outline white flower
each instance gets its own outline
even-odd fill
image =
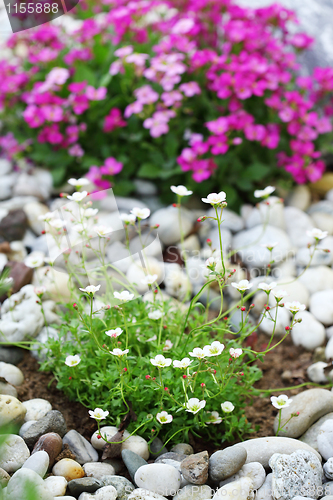
[[[95,285],[90,285],[85,288],[78,288],[83,292],[85,292],[89,294],[94,294],[98,291],[99,291],[101,285],[93,286]]]
[[[152,311],[148,313],[148,317],[153,320],[159,320],[163,315],[163,313],[161,311],[157,310],[153,311]]]
[[[205,399],[200,401],[198,398],[190,398],[186,404],[186,411],[194,414],[198,413],[201,409],[205,407],[206,403]]]
[[[70,355],[66,357],[65,364],[68,366],[72,367],[78,365],[80,363],[81,359],[79,355]]]
[[[265,189],[261,190],[255,190],[254,192],[254,196],[257,198],[266,198],[272,194],[275,190],[276,188],[272,186],[267,186]]]
[[[123,302],[126,302],[131,300],[134,298],[134,294],[131,294],[129,291],[125,290],[121,292],[114,292],[113,294],[115,298]]]
[[[222,266],[221,259],[218,257],[210,256],[205,262],[205,267],[211,271],[216,271],[220,270]]]
[[[171,340],[167,339],[165,342],[163,349],[163,351],[165,351],[170,350],[173,346],[173,342],[172,344]]]
[[[81,178],[77,179],[72,178],[67,181],[68,183],[69,184],[77,188],[77,189],[85,185],[91,184],[89,180],[85,178]]]
[[[229,413],[233,411],[234,409],[234,405],[229,401],[225,401],[225,402],[221,404],[221,406],[222,410],[226,413]]]
[[[24,264],[28,267],[32,268],[36,268],[41,267],[44,263],[44,253],[42,252],[35,251],[28,255],[24,260]]]
[[[276,299],[278,301],[282,300],[284,298],[289,295],[287,291],[285,290],[274,290],[272,293],[273,295]]]
[[[217,411],[213,411],[211,412],[207,412],[211,414],[210,415],[209,420],[206,421],[207,424],[215,424],[213,425],[220,424],[222,421],[222,419]]]
[[[271,251],[278,245],[278,242],[272,242],[274,243],[262,244],[261,243],[261,247],[267,248],[270,252]]]
[[[67,198],[72,201],[79,202],[83,200],[88,194],[87,191],[82,191],[84,192],[75,192],[71,195],[67,195]]]
[[[166,411],[161,411],[163,412],[157,413],[156,418],[156,419],[159,423],[164,424],[171,423],[173,419],[173,417],[172,415],[167,413]]]
[[[54,213],[50,212],[45,213],[47,214],[40,215],[38,216],[38,220],[42,220],[48,222],[54,217]]]
[[[108,227],[101,225],[94,227],[94,231],[101,237],[106,237],[114,230],[110,227]]]
[[[306,231],[307,236],[314,238],[317,240],[320,240],[326,238],[328,234],[328,231],[323,231],[317,228],[313,228],[313,229]]]
[[[286,408],[291,404],[292,400],[293,399],[289,399],[287,395],[283,395],[283,394],[277,397],[273,396],[271,398],[272,405],[276,408],[279,409]]]
[[[199,359],[201,359],[205,358],[206,355],[203,349],[197,347],[193,349],[193,352],[189,352],[189,354],[191,357],[195,357]]]
[[[278,283],[274,282],[270,283],[270,284],[262,282],[263,283],[259,283],[258,288],[266,292],[269,292],[278,285],[276,284]]]
[[[131,213],[139,219],[147,219],[150,215],[150,210],[147,208],[142,208],[134,207],[131,211]]]
[[[184,185],[174,186],[173,184],[170,188],[172,192],[173,192],[179,196],[183,197],[184,196],[188,196],[194,193],[193,192],[193,191],[188,190]]]
[[[104,411],[100,408],[96,408],[95,410],[89,410],[89,414],[91,418],[93,418],[98,421],[104,420],[109,414],[109,411]]]
[[[220,354],[221,354],[225,347],[224,344],[223,344],[218,341],[214,341],[211,345],[207,345],[203,347],[203,351],[205,355],[206,356],[210,357],[219,355]]]
[[[237,358],[241,356],[243,352],[241,348],[235,348],[237,349],[231,348],[230,347],[229,352],[230,356],[234,358]]]
[[[66,226],[66,221],[61,220],[63,219],[57,218],[59,219],[53,219],[49,221],[49,225],[53,227],[58,230],[59,230]]]
[[[186,357],[181,360],[182,361],[176,360],[174,360],[173,363],[174,368],[186,369],[193,361]]]
[[[292,314],[295,314],[300,311],[304,311],[306,308],[306,306],[297,301],[292,301],[294,302],[286,302],[285,304],[285,308],[289,310]]]
[[[154,359],[150,359],[151,364],[160,368],[167,367],[171,366],[172,360],[171,358],[166,358],[162,355],[156,355]]]
[[[122,350],[118,348],[116,348],[111,351],[108,351],[112,354],[118,357],[119,357],[123,356],[129,352],[129,349]]]
[[[93,217],[97,214],[99,210],[98,209],[88,208],[83,211],[83,216],[87,218]]]
[[[46,291],[46,287],[44,286],[41,286],[34,288],[34,291],[37,296],[42,296]]]
[[[123,331],[119,326],[118,328],[105,331],[105,334],[112,338],[115,338],[119,336]]]
[[[154,275],[147,274],[141,281],[142,283],[148,285],[152,285],[157,280],[158,276],[157,274],[152,274]]]
[[[233,282],[230,284],[235,288],[240,292],[243,293],[248,289],[252,288],[253,284],[251,284],[248,280],[244,279],[246,280],[241,280],[239,283]]]
[[[226,199],[226,193],[223,191],[219,192],[221,193],[211,193],[206,197],[208,198],[202,198],[202,200],[205,204],[206,203],[213,205],[218,205],[225,201]]]
[[[119,215],[122,221],[128,224],[134,224],[136,220],[136,215],[132,214],[127,214],[123,213]]]

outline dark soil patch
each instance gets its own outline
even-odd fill
[[[288,390],[289,387],[309,382],[306,373],[306,369],[312,362],[312,353],[294,345],[289,337],[267,355],[263,363],[258,361],[258,365],[263,372],[263,378],[254,385],[259,390],[282,388],[280,392],[273,392],[265,397],[255,397],[252,405],[247,406],[245,413],[249,421],[255,426],[259,425],[260,429],[247,437],[252,438],[273,435],[273,424],[276,412],[270,401],[270,396],[285,393],[290,397],[312,386],[307,386],[297,389]],[[34,398],[41,398],[46,399],[51,403],[53,408],[62,412],[67,423],[68,430],[75,429],[85,437],[89,439],[91,435],[97,428],[96,423],[88,416],[88,409],[79,403],[71,401],[60,391],[56,387],[56,382],[53,378],[52,374],[39,371],[38,362],[27,352],[19,366],[25,377],[23,385],[18,388],[18,397],[22,402]],[[195,448],[196,452],[207,450],[212,453],[216,448],[203,440],[196,440],[191,443]],[[268,340],[267,336],[260,334],[253,347],[256,351],[261,351]],[[234,443],[223,443],[222,448]]]

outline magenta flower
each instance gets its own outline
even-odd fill
[[[123,164],[112,157],[108,157],[104,162],[104,166],[100,167],[100,172],[105,175],[115,175],[119,173],[122,169],[123,168]]]
[[[63,110],[60,106],[54,105],[46,105],[41,108],[41,111],[44,116],[45,120],[52,122],[59,122],[63,120]]]
[[[103,131],[107,133],[107,132],[111,132],[117,128],[125,127],[127,126],[127,122],[126,121],[122,119],[122,114],[120,109],[118,108],[112,108],[109,113],[105,118],[104,120]]]
[[[81,157],[84,155],[84,151],[79,144],[75,144],[68,149],[68,153],[70,156],[77,157]]]

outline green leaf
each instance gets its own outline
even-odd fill
[[[96,86],[96,78],[94,72],[91,70],[85,65],[79,63],[76,67],[73,79],[76,83],[77,82],[87,81],[89,85]]]
[[[107,87],[110,83],[112,79],[113,76],[109,73],[106,73],[101,79],[99,83],[99,86],[103,86]]]
[[[160,177],[161,171],[160,167],[154,164],[150,163],[144,163],[140,168],[138,172],[138,177],[146,178],[150,178],[152,179]]]
[[[249,167],[247,168],[243,174],[243,177],[247,179],[255,181],[259,181],[268,175],[270,171],[271,170],[269,166],[263,164],[258,162],[259,163],[254,163]]]
[[[62,165],[63,166],[58,167],[51,172],[53,180],[54,185],[57,186],[61,184],[64,181],[66,173],[66,167]]]

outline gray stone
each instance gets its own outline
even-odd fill
[[[272,479],[273,473],[268,473],[270,474],[267,474],[266,478],[262,486],[258,489],[255,499],[258,500],[273,500],[272,493]]]
[[[189,444],[185,443],[179,443],[171,448],[170,452],[176,453],[182,455],[190,455],[194,453],[193,447]]]
[[[70,450],[74,453],[76,457],[76,461],[82,465],[88,462],[97,462],[99,457],[97,452],[89,442],[89,441],[82,436],[75,430],[70,430],[63,438],[63,444],[67,444]]]
[[[10,384],[4,382],[0,382],[0,395],[8,395],[17,398],[18,394],[16,388]]]
[[[24,350],[20,348],[14,347],[0,347],[0,361],[2,362],[9,363],[15,365],[16,365],[21,361],[22,361],[24,354]]]
[[[44,434],[53,432],[59,434],[61,438],[66,434],[67,428],[65,420],[63,416],[59,411],[55,410],[51,410],[42,418],[30,426],[29,428],[22,436],[25,441],[29,447],[32,447],[39,438]]]
[[[48,412],[52,410],[52,406],[47,400],[38,398],[37,399],[33,399],[26,401],[22,403],[26,408],[27,412],[25,416],[25,421],[38,420],[45,416]]]
[[[47,452],[45,451],[38,451],[30,456],[25,462],[22,467],[23,468],[31,469],[43,478],[44,478],[49,466],[49,456]]]
[[[134,479],[139,488],[143,488],[158,494],[165,496],[174,496],[180,488],[181,480],[181,474],[173,467],[169,465],[158,463],[151,464],[148,464],[141,467],[136,471]]]
[[[22,384],[24,380],[24,376],[22,372],[19,368],[12,364],[3,362],[0,362],[0,377],[5,379],[8,383],[18,386],[22,385]]]
[[[327,289],[315,293],[311,296],[310,303],[310,311],[315,317],[315,318],[326,326],[329,326],[333,324],[333,289]]]
[[[319,433],[319,431],[323,423],[330,419],[333,419],[333,412],[330,412],[322,417],[309,428],[299,439],[299,441],[301,441],[307,444],[317,451],[319,451],[318,448],[318,444],[317,437]]]
[[[54,500],[54,496],[49,490],[47,486],[39,475],[31,469],[20,469],[12,476],[8,484],[6,494],[6,499],[14,500],[31,500],[31,493],[33,493],[34,500]]]
[[[268,463],[271,456],[276,453],[285,454],[291,454],[300,449],[314,453],[320,461],[321,459],[321,455],[309,445],[296,439],[276,436],[269,436],[260,438],[250,439],[234,445],[229,448],[244,447],[247,452],[247,458],[245,463],[258,462],[262,464],[265,469],[269,467]]]
[[[229,478],[225,481],[220,482],[220,487],[231,482],[240,480],[242,478],[246,477],[250,478],[253,484],[253,489],[256,490],[260,488],[263,484],[265,480],[266,476],[265,470],[263,466],[258,462],[251,462],[253,463],[244,464],[240,470],[235,474]]]
[[[211,498],[212,494],[212,489],[207,485],[202,485],[200,486],[189,484],[180,489],[177,493],[173,498],[175,500],[207,500]]]
[[[333,479],[333,457],[332,457],[327,460],[327,461],[323,466],[323,470],[326,477],[326,478],[331,479]]]
[[[93,477],[99,479],[104,476],[107,475],[114,475],[115,473],[114,469],[111,465],[104,462],[88,462],[83,465],[83,469],[87,477]]]
[[[156,463],[161,462],[166,459],[170,460],[174,460],[180,462],[181,462],[189,455],[173,452],[168,452],[161,455],[155,460]]]
[[[293,397],[292,403],[286,408],[282,409],[281,414],[281,426],[290,419],[292,413],[299,412],[299,416],[291,419],[279,433],[280,436],[284,436],[292,438],[296,438],[300,436],[315,422],[321,417],[328,413],[333,411],[333,393],[324,389],[317,388],[304,391]],[[276,416],[274,424],[274,432],[277,432],[278,420],[278,416]]]
[[[129,495],[128,500],[165,500],[167,499],[163,496],[143,488],[137,488]]]
[[[328,460],[329,458],[333,457],[333,419],[328,419],[322,424],[320,428],[317,436],[318,450],[322,456],[324,460]]]
[[[4,469],[0,468],[0,489],[5,487],[8,483],[9,479],[10,481],[10,476]]]
[[[212,454],[209,461],[209,472],[210,478],[214,481],[220,481],[228,478],[232,476],[238,472],[242,467],[245,463],[247,458],[247,453],[246,449],[241,446],[237,447],[229,447],[223,450],[220,450]]]
[[[85,477],[78,479],[74,479],[68,482],[68,488],[71,494],[76,497],[79,496],[83,492],[93,493],[100,488],[104,486],[103,482],[95,478],[91,477]]]
[[[172,206],[169,206],[156,211],[150,218],[150,225],[153,226],[159,224],[159,228],[157,230],[160,240],[166,245],[172,245],[179,242],[181,238],[181,234],[179,226],[178,209]],[[193,218],[191,212],[190,212],[182,207],[181,212],[181,219],[182,231],[185,238],[193,227]]]
[[[303,450],[299,450],[289,455],[275,454],[270,458],[269,463],[272,470],[272,492],[275,499],[283,498],[286,500],[290,500],[298,494],[313,498],[318,498],[321,485],[322,485],[322,471],[321,464],[317,457],[312,453]]]
[[[253,500],[253,484],[250,478],[245,477],[235,481],[231,482],[218,489],[213,497],[213,500],[221,500],[225,499],[240,500]]]
[[[135,453],[129,450],[123,450],[121,453],[122,459],[132,479],[134,480],[134,477],[137,470],[144,465],[147,465],[147,462],[141,457]]]
[[[181,472],[184,478],[188,481],[193,484],[200,485],[205,484],[208,478],[209,457],[207,451],[206,451],[190,455],[181,462]]]
[[[154,459],[161,455],[168,452],[167,448],[166,448],[161,440],[158,437],[154,439],[150,445],[150,458]]]
[[[122,460],[117,458],[110,458],[106,460],[104,460],[104,464],[105,463],[111,464],[115,471],[115,474],[117,474],[124,469],[124,464]]]
[[[128,497],[135,488],[133,484],[129,480],[124,477],[115,475],[106,475],[101,477],[101,481],[104,486],[112,485],[117,491],[117,500],[128,500]]]

